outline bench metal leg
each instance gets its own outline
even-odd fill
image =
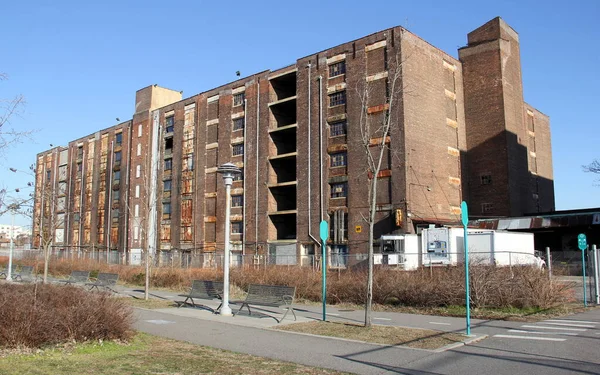
[[[297,319],[296,315],[292,306],[293,305],[286,305],[287,309],[282,318],[277,322],[279,322],[283,321],[290,310],[291,310],[294,317],[295,322]]]
[[[250,315],[251,315],[251,311],[249,306],[250,305],[244,302],[238,311],[235,315],[239,314],[239,313],[243,308],[245,306],[247,307],[249,314]]]

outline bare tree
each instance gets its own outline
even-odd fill
[[[33,212],[35,212],[34,233],[36,233],[39,244],[43,251],[44,261],[44,267],[43,282],[47,283],[49,264],[53,246],[58,242],[63,243],[65,234],[64,232],[65,214],[56,214],[56,195],[50,182],[46,182],[42,188],[37,191],[38,196],[35,202]]]
[[[0,98],[0,158],[6,157],[8,149],[12,146],[21,142],[26,139],[30,139],[34,131],[28,130],[17,130],[11,127],[11,120],[16,116],[20,116],[23,110],[25,103],[24,96],[19,94],[11,98]],[[7,188],[3,187],[0,191],[0,215],[7,211],[5,204],[5,198],[11,198],[12,204],[25,204],[29,198],[21,199],[18,195],[9,195]],[[0,81],[4,81],[9,78],[6,74],[0,72]],[[10,191],[14,190],[17,194],[21,188],[11,188]],[[17,172],[16,168],[8,168],[12,172]]]
[[[369,179],[368,188],[368,215],[362,217],[368,226],[368,269],[367,292],[365,310],[365,326],[370,327],[372,322],[373,274],[374,250],[374,232],[376,219],[378,179],[380,174],[385,153],[389,146],[389,140],[390,130],[393,126],[397,126],[396,108],[399,104],[400,96],[403,90],[401,85],[402,61],[399,52],[390,58],[387,80],[387,94],[385,100],[385,104],[377,106],[377,110],[370,108],[372,96],[376,95],[366,75],[358,84],[356,89],[360,103],[360,120],[359,124],[360,132],[359,147],[364,151],[365,169]]]
[[[600,174],[600,160],[597,159],[593,161],[590,164],[582,166],[584,172],[599,174]]]

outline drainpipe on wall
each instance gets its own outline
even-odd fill
[[[243,157],[243,163],[244,173],[242,174],[243,186],[243,202],[242,233],[242,264],[245,260],[245,256],[244,258],[245,253],[246,243],[246,234],[244,229],[246,226],[246,180],[245,176],[247,160],[247,152],[245,151]],[[246,137],[247,115],[247,99],[244,99],[244,131],[243,129],[244,149],[247,149]]]
[[[256,154],[255,193],[255,254],[259,253],[258,252],[258,217],[259,179],[259,141],[260,119],[260,78],[258,78],[257,83],[257,98],[256,121]]]
[[[323,147],[322,143],[323,131],[323,118],[322,114],[323,110],[322,79],[321,74],[318,78],[319,80],[319,157],[320,167],[319,171],[320,175],[320,211],[321,221],[325,220],[324,219],[323,211],[324,209],[323,186]]]
[[[308,121],[308,135],[307,133],[308,150],[307,154],[308,160],[308,173],[307,177],[308,193],[308,235],[310,239],[320,247],[321,243],[312,234],[312,207],[311,200],[312,202],[311,189],[312,184],[311,173],[311,157],[312,159],[311,146],[312,141],[311,134],[311,125],[312,127],[311,118],[311,70],[312,66],[309,62],[307,66],[308,72],[308,115],[307,113]]]

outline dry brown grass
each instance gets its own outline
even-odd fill
[[[111,297],[109,293],[91,293],[76,287],[38,284],[22,285],[7,283],[0,283],[0,319],[2,326],[0,333],[0,347],[8,348],[23,347],[41,347],[47,345],[75,341],[100,340],[127,339],[131,336],[132,312],[131,308],[120,301]]]
[[[572,298],[572,284],[550,283],[545,271],[529,267],[500,267],[476,265],[470,267],[471,304],[475,308],[533,308],[546,309],[570,302]],[[383,305],[423,307],[440,307],[464,304],[464,267],[446,267],[448,268],[422,269],[414,271],[400,271],[377,267],[374,274],[373,303]],[[300,301],[321,301],[321,273],[310,268],[279,266],[270,266],[265,268],[246,268],[232,269],[231,274],[232,287],[244,290],[252,283],[261,284],[287,285],[296,287],[296,298]],[[347,303],[363,305],[366,297],[366,272],[362,269],[350,269],[329,273],[327,280],[327,301],[333,304]],[[53,275],[66,276],[73,270],[90,270],[93,276],[99,272],[110,272],[119,273],[120,282],[132,285],[143,285],[145,276],[144,267],[110,265],[88,260],[61,260],[51,262],[50,271]],[[166,288],[177,291],[186,291],[194,279],[215,280],[222,280],[222,270],[212,269],[195,269],[153,268],[151,275],[151,288]],[[41,270],[41,263],[36,266]]]
[[[452,344],[465,341],[466,336],[454,333],[447,333],[430,330],[374,325],[368,328],[357,325],[332,322],[314,321],[312,322],[291,324],[277,327],[282,330],[349,339],[367,342],[389,345],[405,346],[414,348],[431,349],[437,349]]]

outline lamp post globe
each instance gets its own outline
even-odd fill
[[[230,191],[233,180],[236,175],[241,173],[241,170],[232,163],[225,163],[218,167],[217,170],[223,177],[226,189],[225,200],[225,224],[224,232],[225,236],[224,243],[224,280],[222,306],[220,312],[221,315],[226,316],[232,316],[232,311],[229,305],[229,278],[230,256]]]

